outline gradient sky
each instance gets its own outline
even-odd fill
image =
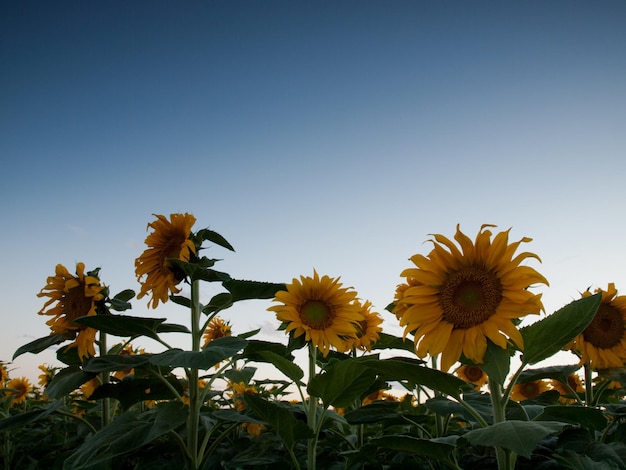
[[[114,292],[139,287],[134,276],[134,259],[143,251],[146,228],[154,213],[191,212],[198,218],[196,228],[210,227],[233,243],[236,253],[213,247],[209,254],[224,260],[215,267],[239,278],[283,282],[313,271],[339,277],[383,313],[412,254],[427,254],[429,233],[453,236],[457,222],[472,239],[483,222],[511,229],[511,239],[534,238],[522,248],[539,254],[543,263],[529,263],[547,277],[552,286],[541,289],[548,314],[579,296],[580,291],[613,283],[626,295],[626,222],[622,205],[626,196],[626,3],[621,1],[565,1],[514,2],[339,1],[73,2],[3,2],[0,8],[0,244],[3,248],[3,268],[0,272],[0,360],[9,361],[17,347],[49,333],[37,294],[58,262],[73,271],[77,260],[101,269],[101,279]],[[253,301],[226,312],[236,334],[262,326],[264,337],[284,341],[266,301]],[[143,300],[133,302],[132,315],[159,317],[186,324],[188,312],[172,303],[152,312]],[[13,375],[35,376],[38,363],[56,364],[53,350],[19,357],[11,366]],[[384,313],[386,333],[401,333],[394,316]],[[220,288],[205,285],[201,298],[206,301]]]

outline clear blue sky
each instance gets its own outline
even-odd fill
[[[512,229],[512,238],[533,237],[524,248],[540,255],[544,264],[532,264],[549,279],[552,287],[541,289],[548,313],[578,297],[579,291],[613,282],[626,295],[626,221],[624,215],[626,151],[626,4],[621,1],[587,1],[516,2],[336,1],[102,2],[3,2],[0,8],[0,244],[3,248],[3,267],[0,271],[0,359],[8,362],[18,346],[48,333],[37,294],[58,262],[73,270],[77,260],[101,269],[101,278],[114,292],[137,287],[133,261],[141,253],[151,213],[191,212],[199,219],[196,228],[209,227],[225,236],[238,252],[212,248],[212,254],[225,260],[217,267],[239,278],[283,282],[316,269],[322,274],[340,276],[381,312],[390,301],[411,254],[429,252],[428,233],[453,235],[457,222],[471,238],[484,222]],[[265,302],[250,302],[228,312],[236,333],[261,326],[268,339],[285,340]],[[186,322],[186,311],[174,305],[150,312],[144,300],[134,302],[133,315],[168,317],[169,321]],[[16,359],[13,375],[36,375],[36,364],[55,363],[53,351]],[[393,316],[385,313],[385,332],[401,333]],[[209,299],[219,289],[206,285],[202,299]]]

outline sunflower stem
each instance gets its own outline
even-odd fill
[[[194,470],[198,468],[199,459],[198,446],[199,410],[200,412],[199,399],[198,369],[192,366],[188,372],[189,402],[188,428],[187,445],[191,460],[191,466]],[[193,280],[191,284],[191,315],[192,349],[193,352],[199,352],[202,331],[200,329],[200,321],[199,280]]]
[[[110,420],[110,398],[104,398],[101,403],[101,424],[103,428],[109,424]],[[99,346],[100,356],[103,356],[107,354],[107,337],[106,332],[100,331],[99,336]],[[100,380],[102,385],[108,383],[110,378],[108,372],[104,370],[101,374]]]
[[[592,369],[587,362],[584,366],[585,388],[585,406],[593,406],[593,388]]]
[[[308,425],[314,432],[314,436],[309,439],[307,446],[307,468],[310,470],[315,470],[316,466],[316,446],[318,437],[317,430],[317,406],[316,399],[309,392],[309,398],[307,418]],[[316,363],[317,347],[311,342],[309,342],[309,373],[308,378],[309,384],[316,373]]]
[[[503,396],[502,386],[490,377],[488,383],[493,410],[494,424],[506,421],[505,411],[506,401]],[[496,447],[496,454],[499,470],[512,470],[511,463],[513,459],[509,450],[500,447]]]

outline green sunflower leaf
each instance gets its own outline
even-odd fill
[[[423,366],[423,361],[410,358],[398,357],[394,358],[368,361],[361,361],[362,364],[376,371],[380,377],[388,381],[407,381],[412,384],[418,384],[430,389],[439,391],[448,395],[459,398],[462,390],[469,390],[474,389],[472,385],[453,375],[438,370]]]
[[[510,371],[510,353],[508,349],[504,349],[498,346],[488,339],[487,342],[487,349],[484,358],[483,364],[477,364],[478,367],[484,371],[491,380],[495,380],[498,384],[503,385]]]
[[[55,345],[74,338],[74,335],[60,334],[51,334],[47,336],[37,339],[18,348],[14,354],[12,360],[25,353],[29,352],[35,354],[45,350],[51,346]]]
[[[150,318],[121,315],[93,315],[80,317],[74,320],[76,323],[93,328],[108,334],[121,337],[130,337],[145,336],[158,340],[157,329],[167,319],[163,318]]]
[[[270,402],[262,398],[255,394],[247,393],[243,396],[247,406],[252,410],[256,417],[262,419],[270,425],[283,441],[287,448],[293,448],[296,441],[313,437],[313,432],[304,422],[299,420],[289,409],[282,405]]]
[[[524,421],[510,420],[492,424],[488,427],[472,430],[463,435],[461,439],[465,439],[472,445],[493,446],[508,449],[523,457],[530,458],[533,451],[542,439],[551,434],[561,431],[567,424],[562,422],[548,421],[537,422],[533,421]]]
[[[148,400],[169,400],[176,397],[172,390],[173,388],[182,394],[182,387],[177,379],[173,376],[169,376],[165,379],[171,384],[171,388],[164,383],[163,379],[152,376],[139,378],[133,377],[126,377],[122,380],[118,382],[111,382],[100,385],[88,399],[95,400],[106,398],[114,398],[119,401],[123,409],[126,410],[136,403]]]
[[[97,376],[97,374],[92,373],[88,373],[82,370],[77,365],[72,365],[57,372],[45,390],[45,395],[53,399],[59,399],[78,389],[83,384]]]
[[[283,283],[276,283],[235,279],[231,279],[222,283],[223,285],[230,293],[234,302],[242,300],[259,299],[273,299],[278,291],[286,290],[286,285]]]
[[[231,244],[222,236],[218,233],[214,231],[207,229],[201,229],[196,233],[196,237],[201,241],[209,241],[217,245],[227,249],[234,252],[235,251]]]
[[[336,362],[328,367],[323,373],[315,375],[309,382],[307,389],[311,395],[321,398],[326,407],[331,405],[340,408],[349,406],[352,402],[363,394],[376,379],[376,372],[370,368],[366,367],[351,359],[348,359],[340,362]]]
[[[94,373],[106,372],[131,369],[147,363],[152,355],[127,355],[112,354],[89,358],[82,367],[85,372]]]
[[[396,349],[408,351],[413,353],[415,349],[413,341],[405,339],[381,332],[379,335],[379,339],[371,347],[376,350],[383,349]]]
[[[176,367],[186,367],[207,370],[216,364],[235,355],[247,345],[247,341],[236,336],[218,338],[212,341],[200,352],[186,351],[179,349],[171,349],[152,356],[149,361],[153,365]]]
[[[565,365],[561,366],[551,366],[524,370],[519,376],[516,383],[524,383],[544,379],[552,379],[557,380],[563,383],[567,382],[568,377],[581,367],[580,365]]]
[[[538,421],[558,421],[583,426],[598,431],[602,431],[607,426],[607,419],[602,411],[595,408],[579,406],[549,406],[545,407],[542,413],[533,420]]]
[[[273,365],[287,377],[297,384],[302,385],[301,379],[304,377],[304,372],[297,364],[281,355],[275,353],[271,351],[263,351],[259,353],[260,357]]]
[[[524,352],[522,358],[523,364],[534,364],[550,357],[558,352],[570,342],[588,326],[594,317],[601,301],[601,294],[596,294],[592,296],[582,298],[571,303],[543,319],[520,329],[524,342]]]

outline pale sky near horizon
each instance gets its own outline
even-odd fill
[[[237,278],[282,282],[314,272],[339,277],[383,313],[412,254],[427,254],[429,233],[453,236],[457,222],[472,239],[483,222],[511,229],[511,239],[534,238],[521,249],[539,254],[543,263],[528,262],[548,278],[551,287],[540,287],[548,314],[578,297],[581,290],[614,284],[626,295],[626,224],[622,207],[626,193],[626,3],[573,1],[538,2],[289,1],[123,2],[3,2],[0,8],[0,242],[5,249],[0,281],[0,360],[8,362],[18,347],[50,332],[37,312],[45,301],[36,295],[59,262],[73,271],[78,260],[90,269],[101,267],[101,279],[115,293],[128,288],[140,290],[134,276],[134,259],[143,251],[146,228],[154,213],[191,212],[198,220],[195,229],[208,227],[222,234],[237,250],[233,254],[215,246],[209,253],[224,260],[215,267]],[[265,301],[253,301],[226,312],[236,334],[261,327],[265,338],[286,341]],[[51,349],[39,355],[23,355],[10,365],[12,376],[36,377],[38,363],[58,364]],[[149,311],[143,298],[127,313],[185,323],[187,313],[176,304]],[[386,333],[402,333],[393,316],[384,312]],[[204,286],[203,301],[219,291],[216,286]]]

